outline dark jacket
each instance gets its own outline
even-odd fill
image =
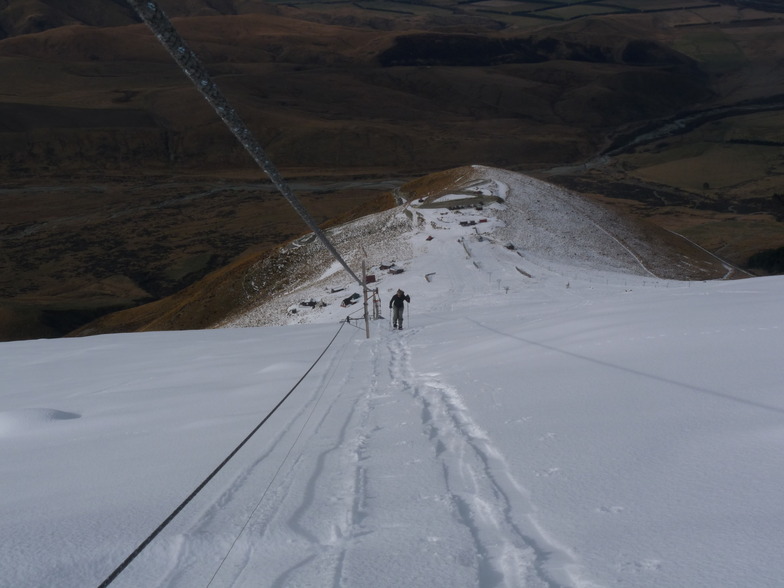
[[[389,306],[391,309],[393,305],[398,308],[403,308],[404,304],[404,301],[410,303],[410,299],[409,295],[398,296],[396,293],[390,300]]]

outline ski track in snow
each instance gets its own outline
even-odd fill
[[[445,487],[462,523],[469,530],[474,542],[478,563],[478,578],[480,586],[538,586],[554,588],[563,586],[545,570],[546,559],[554,557],[555,548],[534,537],[536,529],[523,529],[519,521],[529,520],[522,508],[530,512],[530,502],[526,491],[515,478],[503,456],[484,430],[473,421],[457,390],[442,381],[438,373],[416,373],[412,366],[409,339],[417,330],[413,330],[400,337],[389,337],[390,371],[393,380],[421,406],[421,421],[443,474]],[[569,560],[570,556],[562,553],[561,558]]]
[[[317,404],[304,426],[292,421],[290,428],[302,429],[302,435],[294,440],[290,458],[281,467],[246,529],[211,586],[263,586],[323,585],[326,577],[335,577],[334,586],[340,586],[340,569],[345,552],[353,537],[362,533],[355,529],[362,517],[363,473],[360,465],[364,436],[361,430],[369,410],[367,397],[352,399],[341,395],[352,375],[351,369],[335,386],[331,381],[343,359],[337,358],[329,368],[330,375],[321,382],[313,400]],[[296,564],[284,569],[278,568],[276,554],[281,549],[298,554],[296,558],[286,557],[286,561],[297,560]],[[301,447],[312,442],[322,447],[319,451],[302,453]],[[281,535],[288,537],[283,546],[277,545],[271,553],[270,548]],[[302,412],[297,415],[297,421],[306,417]],[[325,496],[331,496],[328,502],[321,501]],[[337,437],[329,436],[337,430]]]
[[[398,586],[406,584],[405,567],[432,578],[450,578],[450,586],[561,588],[574,585],[561,572],[574,558],[545,538],[535,523],[529,496],[488,434],[472,419],[457,390],[434,372],[417,372],[413,367],[411,343],[421,328],[402,331],[385,331],[366,348],[353,340],[342,344],[307,397],[263,451],[227,480],[187,531],[170,538],[149,554],[149,563],[168,561],[168,569],[157,571],[155,585],[185,588],[212,576],[209,587],[284,586],[324,586],[328,577],[333,587]],[[421,471],[431,481],[422,483],[430,492],[410,491],[414,500],[400,504],[402,491],[386,481],[396,474],[385,469],[388,458],[374,457],[385,449],[394,452],[401,469]],[[445,521],[431,537],[409,537],[405,519],[433,518],[434,503]],[[370,552],[374,543],[399,546],[401,532],[412,546],[397,558]],[[357,385],[352,365],[372,361],[372,378],[364,387]],[[368,578],[366,558],[379,558],[378,574]],[[362,538],[375,533],[390,536],[366,545]],[[413,444],[410,433],[399,435],[398,428],[419,431]],[[433,480],[442,491],[432,495]],[[221,553],[227,554],[222,562],[215,559]],[[418,542],[432,548],[422,550]]]
[[[362,519],[363,485],[363,476],[360,462],[365,438],[362,427],[370,410],[365,396],[354,401],[347,399],[351,404],[345,411],[341,403],[332,404],[319,423],[317,434],[326,423],[326,430],[331,431],[335,429],[329,422],[339,419],[343,421],[338,430],[339,434],[337,438],[324,443],[324,449],[317,454],[317,460],[307,480],[303,498],[286,522],[287,526],[302,538],[304,557],[300,563],[281,574],[271,585],[277,587],[289,586],[299,576],[308,576],[311,568],[316,570],[316,579],[333,576],[333,586],[340,586],[341,567],[346,551],[355,537],[361,535],[356,523]],[[325,505],[317,503],[326,482],[332,489],[332,504],[325,509]],[[345,467],[346,461],[354,467]],[[330,467],[336,461],[341,464]]]
[[[357,403],[349,411],[339,437],[334,445],[323,450],[315,464],[307,463],[298,450],[306,437],[316,435],[329,418],[342,418],[345,406],[323,396],[330,389],[342,390],[350,375],[344,376],[336,388],[332,383],[333,378],[344,369],[345,355],[360,349],[350,342],[339,345],[321,380],[308,386],[306,379],[303,386],[311,389],[307,398],[287,404],[298,409],[287,417],[287,425],[277,427],[278,434],[268,441],[265,448],[227,481],[218,495],[213,494],[199,515],[193,515],[189,518],[196,521],[190,529],[165,541],[156,541],[165,545],[150,552],[147,558],[140,558],[140,563],[151,565],[162,560],[169,561],[168,569],[158,573],[153,585],[184,588],[203,584],[205,578],[212,578],[208,586],[258,586],[260,581],[255,559],[265,562],[266,537],[274,534],[274,528],[286,514],[288,497],[291,489],[302,484],[302,471],[311,473],[304,490],[297,489],[293,496],[303,496],[303,501],[284,523],[299,534],[307,544],[327,546],[336,542],[332,528],[325,534],[307,528],[306,513],[317,495],[316,487],[324,473],[329,455],[337,451],[351,451],[346,437],[348,424],[354,417],[355,409],[361,409]],[[276,581],[264,582],[265,586],[286,586],[285,573]],[[316,558],[315,552],[304,557],[301,566]],[[214,558],[220,554],[225,554],[225,559],[204,560],[207,554]],[[324,409],[329,402],[329,407],[317,423],[312,423]],[[167,557],[161,557],[161,551],[174,552]],[[348,495],[354,498],[352,483]],[[265,571],[262,577],[269,578]]]

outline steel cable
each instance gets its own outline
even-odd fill
[[[219,88],[212,80],[198,57],[186,44],[163,11],[155,2],[147,0],[127,0],[128,4],[134,9],[142,20],[152,31],[157,38],[238,140],[270,179],[274,185],[319,239],[325,247],[361,287],[367,288],[348,265],[298,199],[243,120],[229,103]]]
[[[309,368],[287,393],[272,409],[264,418],[238,445],[191,493],[145,540],[141,542],[125,560],[100,584],[98,588],[104,588],[110,585],[120,574],[157,536],[191,501],[240,450],[291,395],[312,370],[325,354],[337,337],[346,323],[342,322],[339,328],[331,340]]]

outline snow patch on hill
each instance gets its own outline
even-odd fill
[[[655,252],[662,243],[649,243],[636,225],[603,207],[556,186],[519,173],[481,166],[463,167],[450,186],[433,192],[411,193],[398,208],[367,216],[326,232],[357,275],[364,259],[382,308],[397,288],[438,291],[447,266],[462,274],[453,276],[448,287],[464,282],[495,283],[495,290],[521,287],[521,278],[536,281],[556,279],[566,285],[570,279],[604,279],[606,283],[627,284],[639,279],[659,279],[652,266],[675,265],[667,251]],[[240,327],[337,321],[362,314],[359,287],[310,233],[284,249],[280,257],[260,263],[250,271],[248,295],[253,302],[249,309],[217,326]],[[276,281],[274,265],[286,266],[285,277]]]

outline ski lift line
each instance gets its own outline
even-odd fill
[[[148,0],[127,0],[128,4],[134,9],[142,20],[146,24],[226,125],[270,179],[274,185],[333,256],[346,270],[352,278],[364,288],[366,287],[344,260],[295,195],[248,127],[212,80],[196,54],[186,44],[163,11],[155,2]]]
[[[343,322],[350,324],[348,325],[356,329],[364,329],[364,327],[360,327],[359,325],[354,324],[354,322],[358,322],[364,320],[364,316],[363,318],[352,318],[349,314]]]
[[[150,535],[137,546],[134,550],[97,588],[107,588],[122,572],[157,536],[223,468],[273,415],[304,380],[323,357],[340,333],[345,323],[341,323],[336,333],[313,363],[293,386],[262,420],[237,446],[190,494]]]

